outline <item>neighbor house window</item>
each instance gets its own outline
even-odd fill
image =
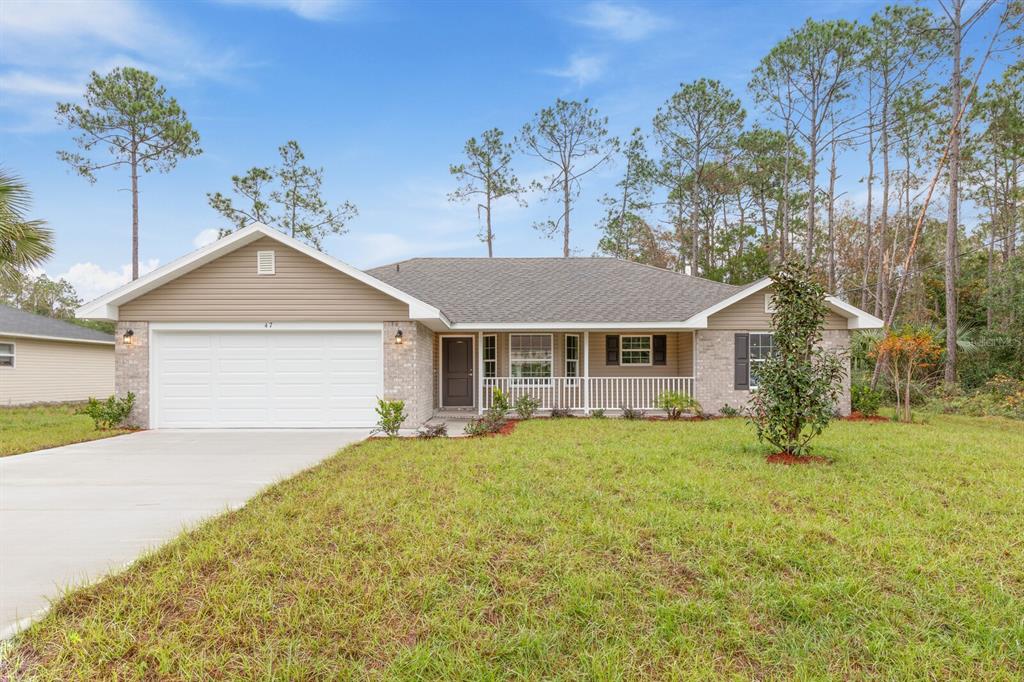
[[[495,378],[497,375],[497,339],[496,335],[485,335],[483,338],[483,366],[484,378]]]
[[[620,365],[644,366],[652,364],[652,337],[648,335],[644,336],[630,336],[622,335],[620,342]]]
[[[758,385],[758,372],[766,360],[774,354],[774,342],[772,333],[749,333],[749,384],[750,388],[756,388]]]
[[[15,348],[13,343],[0,343],[0,368],[14,368],[15,355],[14,353]]]
[[[565,376],[569,378],[575,378],[579,377],[580,339],[579,335],[573,334],[569,334],[565,336]]]
[[[510,364],[511,376],[515,378],[549,378],[553,376],[553,338],[551,334],[511,334],[510,339]]]

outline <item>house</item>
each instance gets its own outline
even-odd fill
[[[495,388],[536,396],[546,410],[556,406],[582,412],[626,406],[651,410],[659,393],[673,389],[694,395],[709,412],[743,405],[756,385],[756,368],[772,350],[769,279],[742,288],[643,265],[606,258],[428,258],[408,260],[363,272],[261,224],[252,224],[81,307],[79,316],[116,321],[116,391],[138,395],[134,419],[139,426],[154,428],[240,427],[364,427],[375,423],[375,398],[404,399],[412,427],[442,412],[480,412],[488,406]],[[882,321],[832,296],[823,343],[836,351],[848,348],[851,330],[880,327]],[[848,386],[838,410],[849,412]]]
[[[114,339],[112,335],[59,320],[37,315],[0,304],[0,406],[51,402],[82,401],[91,396],[107,397],[114,392]]]

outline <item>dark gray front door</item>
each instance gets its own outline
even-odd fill
[[[442,404],[446,407],[470,407],[474,405],[473,358],[472,337],[442,337]]]

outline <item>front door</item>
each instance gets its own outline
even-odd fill
[[[442,337],[441,347],[442,361],[442,407],[472,407],[474,403],[473,360],[473,345],[471,337]]]

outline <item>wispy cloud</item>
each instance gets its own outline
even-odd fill
[[[22,126],[41,112],[47,112],[45,128],[53,128],[53,101],[59,98],[70,98],[82,93],[90,71],[106,72],[117,66],[131,65],[150,70],[167,83],[190,83],[199,80],[230,81],[242,64],[232,49],[201,43],[187,27],[178,26],[153,8],[136,2],[36,2],[20,0],[5,0],[0,20],[3,48],[0,52],[0,98],[5,109],[15,113],[4,123],[7,128]]]
[[[670,25],[668,20],[640,6],[615,3],[602,0],[587,4],[580,13],[569,19],[574,23],[605,34],[614,39],[624,41],[639,41]]]
[[[577,85],[582,86],[600,79],[604,73],[607,60],[600,56],[576,54],[570,57],[568,64],[563,67],[542,70],[545,74],[557,77],[569,79],[576,81]]]
[[[339,19],[350,11],[357,4],[352,0],[220,0],[223,4],[244,5],[267,9],[288,11],[304,19],[312,21],[326,21]]]
[[[64,279],[73,285],[79,296],[85,301],[90,301],[130,281],[131,277],[131,264],[126,264],[115,270],[107,270],[92,262],[73,263],[64,273],[47,273],[50,278],[55,280]],[[159,259],[149,259],[140,263],[140,275],[150,272],[159,266]]]

